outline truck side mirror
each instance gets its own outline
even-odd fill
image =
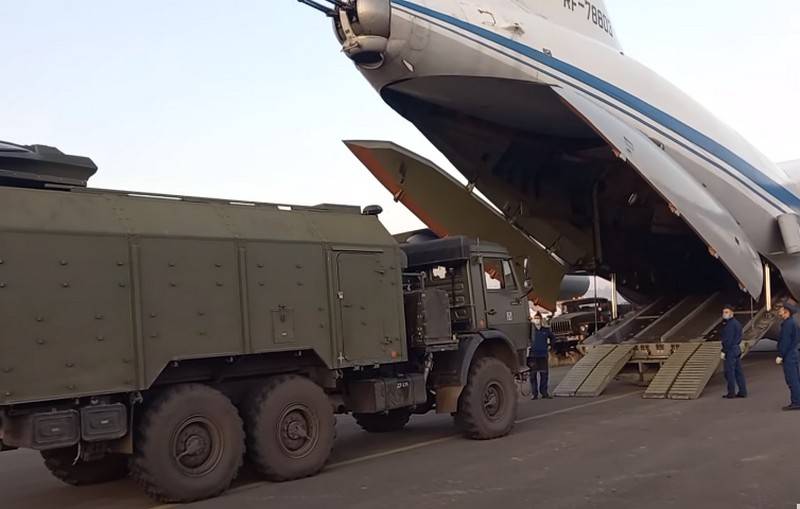
[[[523,261],[523,287],[526,289],[532,289],[532,282],[530,278],[529,271],[529,259],[527,256]]]

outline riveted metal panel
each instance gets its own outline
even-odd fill
[[[127,240],[122,237],[63,235],[40,233],[17,233],[1,232],[0,237],[0,323],[2,327],[2,349],[0,353],[0,404],[63,398],[86,393],[128,391],[135,389],[135,358],[132,335],[130,262]]]
[[[139,255],[143,337],[145,357],[146,385],[150,385],[170,360],[211,357],[244,353],[243,346],[239,283],[238,256],[236,244],[231,241],[188,239],[148,238],[137,241]]]
[[[404,261],[394,240],[375,217],[358,214],[358,209],[337,206],[289,207],[267,204],[244,204],[197,198],[138,196],[120,192],[93,190],[58,191],[0,187],[0,338],[0,405],[147,389],[169,361],[281,350],[314,349],[329,366],[344,366],[338,326],[331,325],[338,317],[336,266],[326,254],[331,246],[383,253],[392,276],[387,285],[395,287],[394,299],[374,298],[391,318],[398,339],[403,337],[402,295],[399,288]],[[273,327],[272,316],[281,317],[281,305],[288,312],[282,327]],[[406,359],[404,348],[394,361]]]
[[[316,207],[294,207],[271,204],[241,203],[191,197],[160,197],[99,190],[85,190],[66,192],[0,187],[0,231],[44,231],[85,234],[125,234],[146,237],[159,236],[212,239],[235,239],[300,242],[324,242],[372,246],[395,247],[396,243],[376,217],[358,214],[358,209],[331,205]]]
[[[400,289],[401,274],[397,266],[396,252],[392,250],[383,253],[349,252],[335,252],[338,288],[337,292],[340,329],[342,362],[349,364],[374,364],[400,361],[406,359],[406,349],[402,291]]]
[[[247,244],[247,260],[249,316],[253,348],[255,352],[313,349],[327,365],[333,366],[332,342],[330,320],[330,296],[324,246],[320,244],[252,242]]]
[[[290,343],[295,342],[295,330],[294,309],[283,306],[279,306],[278,310],[273,308],[272,313],[273,334],[272,339],[275,344]]]

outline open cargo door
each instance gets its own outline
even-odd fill
[[[642,132],[624,123],[616,117],[578,92],[563,88],[554,88],[555,92],[613,148],[619,157],[630,164],[670,205],[703,240],[745,289],[757,300],[760,296],[763,284],[763,271],[760,257],[735,219],[697,180]]]
[[[391,142],[377,141],[345,141],[346,145],[377,179],[391,192],[395,199],[403,204],[434,232],[440,237],[462,235],[497,243],[506,247],[519,264],[527,257],[529,265],[528,272],[533,284],[533,296],[540,305],[554,310],[566,268],[539,244],[475,194],[472,189],[463,185],[431,162]]]

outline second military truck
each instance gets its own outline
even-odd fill
[[[529,331],[526,293],[504,248],[457,237],[399,246],[377,219],[378,209],[329,205],[301,207],[95,190],[84,187],[96,168],[89,159],[65,155],[50,147],[0,145],[0,447],[38,449],[52,473],[69,484],[82,485],[133,476],[151,496],[163,501],[189,501],[215,496],[228,488],[246,456],[266,479],[282,481],[313,475],[325,465],[334,443],[335,413],[351,413],[367,432],[400,430],[414,413],[452,413],[458,426],[471,438],[490,439],[509,433],[516,416],[516,376],[523,372]]]

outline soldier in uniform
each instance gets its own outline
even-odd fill
[[[782,320],[778,345],[778,356],[775,364],[782,365],[786,383],[790,390],[790,405],[783,407],[783,410],[800,410],[800,359],[798,355],[798,342],[800,339],[800,332],[792,315],[798,310],[789,304],[785,304],[779,311],[779,315]]]
[[[726,305],[723,309],[723,326],[720,333],[722,346],[721,358],[724,362],[724,371],[727,384],[727,394],[722,397],[729,399],[736,398],[743,398],[747,397],[747,392],[746,383],[742,368],[741,361],[742,350],[740,344],[742,340],[742,333],[743,329],[741,324],[734,316],[734,308],[730,305]]]
[[[533,320],[533,326],[531,330],[531,338],[530,353],[528,359],[528,364],[531,369],[530,379],[532,394],[531,399],[536,400],[541,392],[542,399],[550,399],[549,388],[549,346],[556,342],[556,338],[549,328],[544,326],[541,313],[535,313]]]

